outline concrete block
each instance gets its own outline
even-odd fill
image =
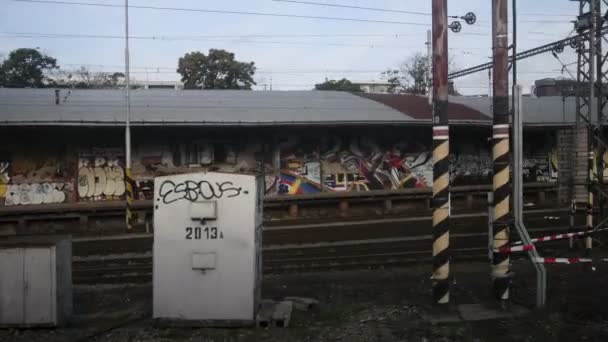
[[[271,326],[272,318],[274,310],[275,303],[272,301],[262,300],[259,311],[256,316],[256,325],[261,328],[267,328]]]
[[[315,299],[302,297],[285,297],[284,300],[286,301],[290,301],[292,302],[295,309],[302,311],[309,311],[319,306],[319,301]]]
[[[284,328],[288,327],[293,309],[293,303],[290,301],[282,301],[284,302],[279,302],[275,305],[273,314],[272,315],[272,320],[275,327],[280,327]]]

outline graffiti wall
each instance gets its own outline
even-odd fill
[[[77,189],[79,200],[92,201],[115,200],[119,199],[125,194],[124,167],[124,152],[120,149],[92,149],[94,150],[79,153],[78,160],[78,172]]]
[[[277,194],[298,194],[339,191],[361,191],[432,187],[433,172],[431,148],[424,140],[414,137],[391,140],[381,136],[375,139],[356,137],[347,138],[334,136],[315,145],[295,138],[281,148],[281,163],[280,178]],[[491,183],[492,171],[491,146],[486,140],[473,138],[458,141],[450,157],[451,185],[456,185],[486,184]],[[524,181],[529,182],[550,182],[558,180],[556,164],[551,161],[556,158],[551,146],[540,143],[527,149],[524,154]]]
[[[7,160],[0,160],[0,199],[4,199],[8,189],[10,179],[9,174],[9,170],[10,162]]]
[[[5,194],[5,206],[18,205],[43,204],[62,203],[66,202],[73,192],[73,187],[71,183],[34,183],[30,184],[12,184],[8,185]]]
[[[132,170],[136,185],[136,199],[153,199],[153,180],[156,176],[204,171],[261,174],[264,170],[267,174],[274,175],[271,160],[263,157],[263,145],[260,138],[244,135],[235,135],[228,138],[222,136],[202,138],[198,136],[188,136],[171,139],[147,139],[142,141],[133,148],[133,166]],[[267,181],[269,188],[273,186],[274,178],[270,177]]]
[[[135,134],[132,155],[132,170],[135,182],[135,199],[153,199],[153,181],[155,176],[206,171],[264,174],[266,194],[291,195],[330,192],[386,190],[432,187],[433,172],[430,134],[427,129],[401,129],[392,131],[346,130],[336,128],[320,132],[303,129],[294,130],[278,129],[270,134],[262,134],[254,129],[228,133],[223,130],[189,130],[175,129],[170,135],[166,129],[144,134]],[[62,146],[44,143],[30,148],[19,144],[6,144],[6,151],[0,150],[0,206],[122,200],[125,195],[124,173],[125,163],[124,151],[121,146],[107,147],[106,136],[96,138],[88,135]],[[477,134],[461,133],[452,140],[450,160],[451,185],[491,184],[492,165],[491,146],[486,130],[480,130]],[[541,137],[536,140],[526,139],[524,155],[524,179],[528,182],[551,182],[557,179],[556,155],[548,138]]]
[[[65,203],[73,200],[74,187],[70,179],[69,171],[65,160],[61,160],[57,152],[41,149],[42,150],[26,152],[17,149],[12,153],[0,153],[0,205],[8,206],[40,204]]]
[[[342,137],[334,136],[322,140],[320,144],[314,144],[294,138],[281,147],[281,163],[280,180],[277,192],[281,194],[291,194],[314,193],[322,191],[361,191],[408,188],[420,188],[432,185],[432,160],[428,147],[419,142],[398,140],[388,141],[375,141],[368,138],[354,137]]]

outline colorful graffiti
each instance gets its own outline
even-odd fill
[[[110,151],[100,151],[92,153],[80,154],[78,165],[78,192],[79,198],[96,201],[117,199],[125,193],[124,173],[122,156],[118,153]]]
[[[353,138],[345,145],[346,141],[332,136],[320,149],[318,144],[312,147],[302,144],[295,144],[297,151],[284,151],[281,160],[281,176],[277,192],[281,194],[291,194],[314,193],[322,191],[367,191],[371,190],[425,187],[431,186],[432,180],[432,160],[430,152],[409,152],[407,144],[400,142],[386,146],[382,146],[366,139]]]
[[[287,170],[283,170],[281,173],[280,180],[278,184],[277,192],[280,194],[295,194],[316,193],[321,191],[321,185],[310,180],[302,176],[296,174]]]
[[[481,181],[488,179],[491,179],[492,173],[492,160],[489,154],[483,153],[484,154],[474,155],[469,154],[465,155],[450,155],[450,173],[451,183],[454,184]]]
[[[7,206],[44,204],[59,203],[64,203],[70,197],[74,187],[69,183],[35,183],[33,184],[12,184],[8,185],[5,195],[5,200],[4,204]]]
[[[6,193],[8,189],[8,186],[10,179],[8,172],[9,167],[10,163],[5,161],[1,161],[0,164],[0,199],[4,198]]]

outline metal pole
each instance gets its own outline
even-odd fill
[[[595,108],[598,122],[596,129],[597,134],[601,139],[605,138],[603,129],[604,117],[603,109],[605,105],[604,88],[602,83],[604,78],[603,70],[604,60],[604,56],[602,50],[603,37],[602,30],[603,22],[601,4],[602,0],[595,0],[593,4],[595,8],[594,11],[595,17],[594,21],[595,41],[595,67],[596,72],[595,81],[595,89],[596,99]],[[597,180],[599,188],[603,189],[604,177],[604,170],[605,166],[604,157],[606,149],[603,144],[596,141],[597,155],[596,159],[597,171]],[[599,220],[605,219],[605,209],[606,197],[600,194],[598,196]]]
[[[493,109],[494,113],[493,122],[493,153],[494,173],[493,178],[494,204],[494,250],[507,246],[510,240],[510,226],[509,222],[510,206],[510,190],[509,186],[510,170],[509,115],[508,58],[508,0],[493,0],[492,8],[494,61],[493,70],[494,81],[493,86]],[[494,253],[492,275],[495,297],[500,300],[508,300],[511,278],[509,254],[504,253]]]
[[[572,199],[571,201],[569,213],[569,232],[571,233],[575,232],[575,228],[576,206],[576,199]],[[572,250],[574,246],[574,242],[573,237],[569,237],[569,249]]]
[[[131,112],[130,89],[130,67],[129,44],[129,15],[128,13],[129,9],[128,0],[125,0],[125,84],[126,109],[125,132],[125,158],[126,166],[125,170],[126,202],[126,221],[128,230],[133,228],[134,215],[132,211],[132,207],[134,195],[134,184],[131,169],[131,139],[130,122]]]
[[[532,242],[523,221],[523,139],[522,110],[522,87],[516,84],[513,88],[514,105],[513,110],[513,134],[514,146],[513,157],[514,166],[513,179],[514,187],[513,206],[515,227],[524,244],[528,245],[533,243]],[[540,257],[535,248],[528,252],[529,257],[535,268],[537,277],[537,291],[536,304],[537,308],[541,308],[545,306],[546,298],[546,271],[544,265],[539,263],[535,262]]]
[[[449,222],[450,212],[449,189],[449,125],[447,109],[448,105],[448,73],[447,0],[432,0],[433,69],[433,210],[433,296],[436,304],[448,304],[450,297],[450,262],[449,247],[450,241]]]
[[[517,0],[512,0],[512,22],[513,28],[512,49],[512,55],[515,56],[517,55]],[[517,85],[517,59],[513,57],[512,66],[512,82],[514,86]],[[516,106],[515,105],[515,96],[513,96],[513,100],[512,107]]]
[[[601,159],[603,157],[595,155],[597,144],[595,142],[595,128],[593,123],[596,118],[599,125],[599,112],[596,102],[597,100],[595,92],[596,84],[596,43],[597,15],[598,17],[597,9],[599,4],[599,0],[592,0],[590,4],[591,15],[592,21],[589,33],[589,47],[590,51],[589,58],[589,121],[590,123],[588,133],[589,157],[588,161],[589,173],[588,196],[587,215],[586,229],[589,231],[593,229],[593,210],[594,204],[593,183],[596,178],[594,174],[594,168],[595,158]],[[587,257],[591,257],[592,245],[592,238],[590,235],[585,238],[585,253]],[[595,163],[599,166],[600,162]],[[599,168],[597,172],[599,176]]]
[[[428,67],[428,78],[432,80],[433,74],[432,76],[433,60],[433,49],[432,36],[432,32],[431,30],[427,30],[427,55],[428,61],[427,59]],[[433,105],[433,87],[432,82],[430,82],[428,92],[428,97],[429,105]]]

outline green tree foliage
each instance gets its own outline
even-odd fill
[[[252,86],[256,84],[253,79],[256,69],[254,62],[240,62],[236,60],[234,53],[219,49],[210,49],[207,55],[198,51],[187,53],[179,59],[177,72],[182,75],[182,80],[186,89],[245,89],[250,90]]]
[[[426,54],[416,53],[401,64],[400,69],[389,69],[380,75],[390,84],[389,88],[389,92],[394,93],[404,93],[422,95],[426,95],[429,89],[432,85],[431,67]],[[459,95],[452,85],[449,89],[451,95]],[[451,69],[453,62],[449,60],[449,69]]]
[[[325,80],[325,82],[315,85],[316,90],[326,91],[330,90],[331,91],[339,91],[358,92],[362,91],[359,85],[354,84],[349,80],[344,78],[340,80]]]
[[[35,87],[37,88],[44,87],[47,79],[44,72],[58,68],[56,59],[45,55],[35,49],[27,48],[22,48],[11,51],[7,59],[3,61],[0,67],[0,86],[11,87]]]

